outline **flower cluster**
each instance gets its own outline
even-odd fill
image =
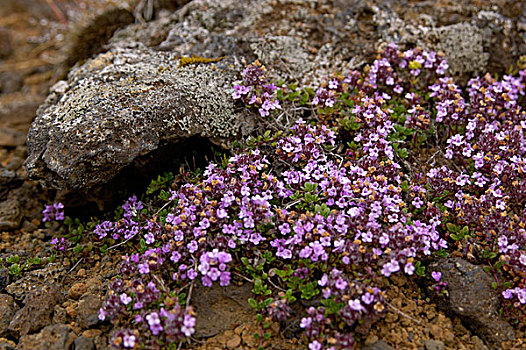
[[[518,104],[518,98],[524,94],[524,84],[521,77],[517,78],[505,76],[501,82],[487,76],[470,80],[468,91],[469,100],[464,101],[461,97],[461,91],[449,82],[443,89],[435,85],[429,88],[436,92],[436,96],[450,95],[449,102],[455,97],[456,101],[443,110],[437,108],[436,120],[447,118],[461,126],[461,131],[447,138],[444,156],[453,162],[454,166],[447,165],[429,170],[427,174],[429,187],[433,196],[443,197],[444,212],[449,218],[448,222],[464,227],[472,233],[457,243],[460,247],[469,250],[482,260],[490,259],[491,263],[500,265],[513,276],[523,275],[526,270],[526,256],[523,250],[526,245],[526,209],[523,204],[526,198],[526,148],[525,144],[526,114]],[[520,287],[503,290],[503,296],[507,299],[511,299],[513,295],[520,295]],[[521,303],[525,305],[526,299],[522,298]]]
[[[526,240],[526,144],[525,140],[526,114],[518,102],[525,92],[525,71],[518,78],[506,76],[500,82],[488,76],[472,80],[466,93],[445,74],[448,64],[440,54],[414,49],[402,53],[390,44],[364,73],[353,71],[345,77],[334,77],[310,95],[309,109],[322,114],[317,125],[299,119],[288,132],[250,140],[221,164],[211,162],[201,176],[168,191],[169,200],[157,212],[134,196],[124,203],[117,219],[100,222],[93,231],[99,239],[119,242],[116,246],[134,246],[133,252],[125,254],[98,316],[123,328],[115,332],[111,343],[118,348],[134,348],[140,344],[162,346],[168,342],[178,342],[194,333],[195,316],[183,291],[195,284],[229,286],[236,275],[252,274],[255,298],[248,302],[258,311],[278,321],[287,321],[294,299],[311,299],[311,305],[301,323],[311,350],[341,350],[355,347],[354,331],[362,319],[376,320],[385,312],[386,293],[377,286],[395,274],[424,276],[425,259],[457,249],[500,271],[496,283],[504,299],[525,306]],[[233,98],[257,107],[262,117],[280,107],[276,86],[265,77],[265,68],[256,62],[243,72],[243,83],[234,87]],[[428,162],[413,168],[403,158],[421,159],[419,153],[432,151],[440,164]],[[448,288],[438,271],[430,273],[437,293]],[[326,123],[330,116],[344,117],[336,123]],[[432,138],[433,145],[420,142]],[[47,208],[50,216],[57,209]]]
[[[50,242],[53,246],[54,244],[54,249],[58,251],[65,251],[71,246],[71,242],[66,239],[67,238],[61,237],[60,239],[56,237],[54,237]]]
[[[247,67],[243,72],[243,84],[234,85],[234,91],[232,94],[232,98],[243,101],[246,104],[256,107],[262,117],[268,117],[272,110],[281,109],[281,106],[279,102],[276,98],[276,91],[279,88],[271,82],[265,75],[265,68],[257,61]]]
[[[61,203],[56,202],[51,205],[46,205],[43,211],[42,210],[43,218],[43,222],[57,221],[61,221],[64,220],[64,205]]]
[[[230,272],[227,271],[228,265],[226,264],[231,262],[232,258],[230,254],[225,252],[219,252],[218,249],[215,249],[211,252],[207,252],[200,257],[200,262],[198,269],[202,276],[202,281],[203,285],[208,287],[212,286],[212,283],[219,280],[221,286],[227,286],[230,282]]]
[[[135,253],[126,257],[119,271],[129,282],[115,282],[101,310],[100,317],[114,319],[133,311],[146,319],[153,335],[162,336],[165,320],[159,310],[144,316],[164,295],[158,282],[159,275],[177,285],[191,283],[199,277],[203,285],[210,286],[215,283],[225,286],[230,284],[234,251],[242,251],[247,258],[268,250],[278,259],[274,267],[281,270],[290,261],[292,274],[275,282],[283,285],[320,276],[319,284],[309,285],[309,292],[303,291],[306,296],[321,293],[334,310],[330,317],[317,323],[342,324],[343,328],[335,330],[333,336],[342,339],[338,346],[343,349],[354,341],[347,334],[358,319],[365,317],[377,318],[383,311],[384,294],[373,284],[366,285],[361,281],[363,274],[388,277],[396,273],[414,274],[415,259],[447,246],[436,230],[441,218],[436,212],[427,219],[413,220],[405,209],[398,164],[391,159],[386,138],[389,123],[388,116],[378,120],[364,116],[369,126],[380,136],[376,140],[369,131],[364,131],[373,142],[365,147],[364,156],[349,151],[342,158],[334,157],[331,150],[335,144],[335,132],[324,126],[316,127],[299,120],[289,134],[274,138],[275,148],[270,148],[263,142],[231,157],[225,166],[210,163],[198,184],[187,183],[171,194],[173,204],[167,212],[163,223],[138,215],[128,215],[140,202],[131,199],[125,204],[124,217],[115,223],[102,222],[95,230],[98,236],[126,239],[130,221],[135,224],[145,246],[141,254]],[[281,319],[288,314],[287,304],[278,299],[269,306],[268,315]],[[316,341],[323,343],[328,339],[329,330],[316,334]],[[366,101],[369,105],[386,101],[381,99]],[[372,147],[382,148],[380,152],[369,152]],[[281,170],[272,173],[270,167]],[[263,149],[273,150],[264,155]],[[370,266],[366,273],[363,266]]]
[[[136,196],[131,196],[122,206],[122,218],[116,222],[108,221],[104,221],[96,225],[96,226],[93,232],[97,235],[100,240],[111,234],[112,239],[117,240],[123,238],[127,240],[137,235],[145,229],[149,229],[145,240],[152,241],[152,232],[156,231],[147,226],[154,224],[150,221],[149,224],[144,226],[140,225],[139,223],[141,215],[141,211],[143,208],[143,203],[138,200]]]
[[[141,344],[147,344],[152,341],[157,344],[161,341],[170,342],[177,342],[192,335],[195,330],[195,318],[191,307],[184,308],[164,292],[160,291],[156,283],[151,280],[147,282],[147,278],[143,276],[133,278],[138,274],[129,261],[125,261],[120,267],[119,272],[124,279],[117,278],[112,282],[110,291],[103,303],[98,315],[100,320],[116,320],[120,318],[129,320],[134,328],[122,329],[115,333],[111,341],[111,345],[120,349],[132,348],[139,344],[139,334],[143,335],[149,333],[158,338],[157,340],[148,339],[148,337],[141,339]]]
[[[316,94],[311,103],[312,106],[334,107],[336,100],[338,94],[343,92],[347,85],[343,83],[347,83],[347,79],[342,81],[342,77],[333,77],[327,84],[323,84],[321,87],[316,90]]]

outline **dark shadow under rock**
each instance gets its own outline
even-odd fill
[[[104,184],[90,188],[84,191],[77,191],[65,190],[57,191],[55,201],[63,203],[67,209],[67,215],[85,218],[98,214],[103,211],[111,211],[132,195],[145,192],[149,184],[161,174],[171,172],[176,176],[183,167],[186,171],[203,170],[214,157],[214,146],[208,139],[197,137],[192,137],[184,141],[176,144],[169,144],[134,160],[131,164],[122,170],[115,178]]]
[[[498,292],[492,288],[493,278],[483,270],[483,266],[472,264],[460,258],[449,258],[440,260],[428,266],[431,271],[437,271],[442,273],[442,281],[447,283],[447,295],[443,297],[439,296],[435,300],[439,308],[452,317],[459,317],[467,328],[480,337],[493,349],[500,348],[500,343],[506,341],[513,341],[515,337],[514,329],[499,314],[500,302],[501,298]]]
[[[9,193],[12,189],[20,187],[23,184],[24,180],[21,176],[19,176],[13,171],[4,168],[0,166],[0,202],[6,199]]]

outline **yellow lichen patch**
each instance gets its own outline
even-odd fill
[[[193,56],[189,57],[185,56],[181,56],[179,63],[177,68],[193,64],[198,64],[205,63],[203,64],[211,63],[215,63],[220,61],[224,59],[226,56],[222,56],[217,58],[208,58],[193,55]]]

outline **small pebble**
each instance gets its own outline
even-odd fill
[[[68,296],[73,299],[77,300],[87,291],[87,287],[85,283],[79,282],[80,283],[75,283],[69,290],[68,292]]]
[[[367,345],[371,345],[377,342],[379,338],[375,335],[369,335],[365,340],[364,344]]]
[[[428,350],[443,350],[445,349],[445,345],[443,342],[436,340],[426,340],[425,343],[425,349]]]
[[[241,339],[239,335],[235,334],[234,334],[229,338],[231,339],[227,340],[226,345],[229,349],[234,349],[238,347],[241,343]]]
[[[74,319],[75,318],[77,317],[77,312],[75,308],[71,306],[67,306],[69,307],[66,307],[66,312],[68,315],[69,316]]]
[[[82,333],[82,336],[89,338],[94,338],[98,336],[102,333],[102,331],[98,329],[88,329]]]

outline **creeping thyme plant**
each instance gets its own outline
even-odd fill
[[[116,325],[111,342],[115,348],[162,347],[180,342],[193,335],[197,316],[190,305],[193,284],[229,286],[238,277],[252,281],[254,297],[247,301],[254,308],[263,330],[271,319],[282,322],[291,317],[293,304],[299,299],[311,300],[299,324],[307,338],[309,350],[354,348],[357,325],[380,319],[389,303],[380,282],[393,275],[430,276],[437,290],[448,289],[439,271],[424,271],[427,262],[455,251],[483,265],[495,278],[494,288],[501,292],[503,308],[508,316],[522,321],[526,300],[526,207],[526,112],[521,108],[526,82],[526,69],[498,80],[488,75],[472,79],[465,90],[446,75],[448,66],[441,54],[415,49],[403,52],[390,44],[364,72],[353,71],[344,76],[336,75],[317,89],[298,89],[296,85],[273,84],[265,75],[265,68],[256,62],[243,71],[243,81],[233,87],[233,98],[267,119],[286,112],[288,103],[303,106],[304,115],[288,131],[266,132],[247,141],[221,162],[211,162],[201,175],[188,176],[171,186],[156,186],[143,201],[134,196],[125,202],[114,220],[99,221],[92,231],[98,240],[119,248],[124,257],[98,316]],[[46,219],[62,219],[60,205],[46,208]],[[60,249],[67,250],[67,236],[52,241]]]

